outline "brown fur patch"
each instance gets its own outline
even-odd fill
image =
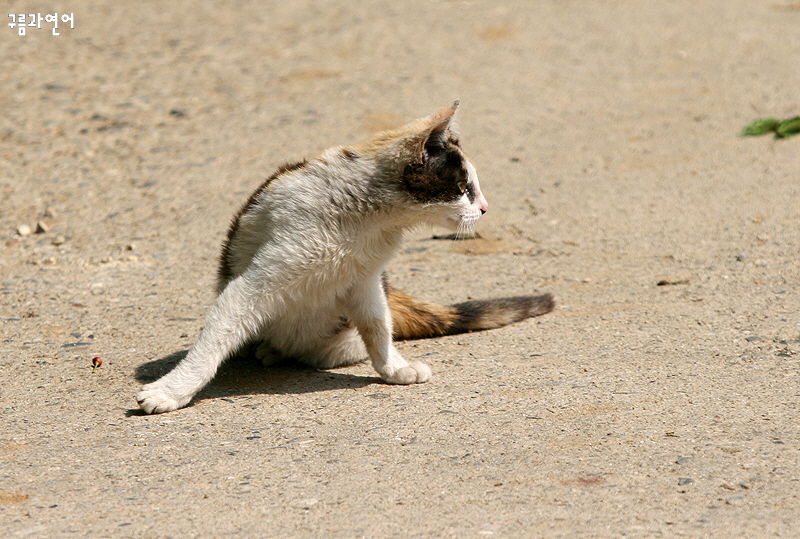
[[[344,157],[349,160],[355,160],[359,158],[358,154],[352,150],[348,148],[344,148],[341,152]]]
[[[456,320],[454,315],[448,308],[418,301],[406,294],[390,287],[387,293],[387,298],[393,322],[393,337],[398,340],[423,338],[447,335],[451,327]]]
[[[546,314],[554,309],[555,303],[551,294],[469,301],[446,307],[419,301],[389,285],[384,276],[384,285],[393,323],[393,337],[397,340],[428,338],[497,328],[535,316]]]
[[[431,202],[448,202],[458,199],[463,193],[458,185],[466,183],[468,175],[463,162],[462,154],[456,145],[448,139],[443,147],[437,143],[426,147],[428,156],[425,164],[410,165],[406,166],[401,180],[403,188],[414,200],[422,203]]]

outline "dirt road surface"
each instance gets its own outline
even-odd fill
[[[100,537],[162,538],[605,537],[800,537],[800,300],[800,138],[742,138],[740,129],[758,117],[800,115],[800,4],[793,0],[558,1],[122,2],[6,2],[7,13],[73,14],[73,22],[20,29],[3,26],[0,45],[0,536],[9,538]],[[140,385],[166,371],[192,345],[212,301],[216,260],[229,220],[253,189],[278,166],[432,112],[458,97],[462,145],[475,161],[491,209],[477,227],[482,239],[457,242],[433,239],[441,230],[415,230],[388,269],[398,289],[437,303],[549,290],[559,302],[555,313],[495,331],[399,344],[401,354],[432,366],[432,382],[412,387],[383,386],[368,365],[320,373],[287,366],[266,370],[248,361],[229,362],[189,408],[159,416],[141,416],[133,397]]]

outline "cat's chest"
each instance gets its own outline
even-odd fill
[[[382,269],[399,249],[401,239],[400,234],[387,233],[377,234],[366,231],[344,234],[338,242],[332,243],[329,260],[332,270],[350,274],[357,278],[370,275]]]

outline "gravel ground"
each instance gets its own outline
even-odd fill
[[[74,25],[28,27],[26,37],[6,26],[0,44],[0,362],[0,537],[368,537],[798,537],[800,526],[800,432],[798,427],[800,340],[800,138],[740,138],[741,129],[757,117],[800,115],[800,4],[792,0],[619,1],[237,2],[97,2],[86,5],[44,1],[34,6],[42,15],[74,11]],[[246,360],[229,362],[189,408],[159,416],[142,416],[133,398],[140,384],[167,370],[194,343],[212,300],[218,250],[232,215],[255,187],[278,166],[429,113],[458,97],[462,145],[475,161],[491,209],[478,226],[481,239],[456,242],[432,239],[442,231],[415,230],[388,269],[398,289],[437,303],[549,290],[559,302],[555,313],[498,330],[398,345],[405,358],[425,360],[435,372],[431,383],[408,387],[384,386],[366,364],[323,373],[284,366],[268,370]],[[12,0],[8,14],[34,8]],[[92,357],[104,362],[93,374]]]

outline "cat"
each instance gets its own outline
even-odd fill
[[[474,166],[461,149],[452,120],[460,102],[456,102],[398,129],[377,134],[361,144],[327,149],[313,159],[282,167],[254,192],[232,221],[221,254],[218,274],[217,299],[192,350],[173,370],[156,381],[143,386],[135,398],[145,413],[168,412],[184,406],[212,379],[222,361],[251,343],[257,356],[267,365],[281,358],[292,358],[316,368],[327,369],[361,362],[368,358],[384,382],[392,384],[424,383],[431,378],[431,368],[420,362],[406,362],[393,345],[393,339],[425,338],[494,328],[552,311],[555,302],[550,294],[467,302],[445,307],[419,302],[389,285],[383,268],[399,248],[403,230],[422,224],[439,225],[465,234],[488,209]]]

